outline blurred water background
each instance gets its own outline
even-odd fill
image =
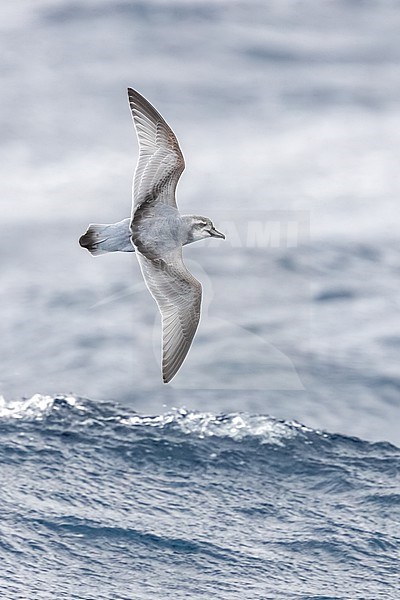
[[[45,554],[56,539],[82,538],[88,545],[70,550],[84,571],[65,560],[82,585],[81,592],[58,584],[46,595],[38,579],[33,587],[7,587],[7,598],[161,598],[160,589],[141,588],[116,592],[86,556],[89,547],[106,566],[111,563],[114,546],[103,556],[101,544],[93,550],[89,526],[77,509],[66,516],[57,502],[86,505],[94,490],[72,500],[71,489],[85,476],[95,485],[95,468],[111,467],[120,433],[106,428],[101,406],[111,406],[111,419],[122,419],[125,412],[162,417],[176,407],[213,420],[229,414],[265,415],[306,424],[314,432],[291,447],[284,433],[280,445],[307,465],[288,474],[285,456],[264,454],[276,445],[257,445],[258,421],[249,425],[250,446],[236,447],[236,425],[227,434],[229,448],[210,449],[210,456],[223,451],[235,467],[214,470],[223,497],[229,493],[231,478],[241,477],[255,460],[238,505],[251,501],[250,484],[263,505],[236,522],[233,504],[220,523],[237,525],[227,546],[258,553],[263,582],[272,577],[267,587],[246,588],[244,573],[233,575],[238,557],[208,553],[191,574],[195,581],[203,567],[212,581],[228,578],[232,587],[176,588],[168,588],[167,597],[274,598],[396,598],[394,557],[398,549],[398,456],[394,447],[329,437],[333,455],[320,445],[319,429],[400,446],[399,360],[400,338],[399,162],[400,140],[399,1],[199,1],[21,0],[1,6],[0,183],[0,253],[2,280],[0,288],[0,394],[4,395],[3,433],[38,441],[17,450],[33,462],[17,485],[39,478],[25,501],[26,515],[41,503],[43,537],[35,541]],[[137,158],[137,145],[125,96],[129,84],[151,101],[176,131],[188,165],[177,190],[181,212],[208,215],[229,239],[185,247],[185,261],[204,285],[204,306],[201,326],[188,358],[170,387],[160,383],[159,320],[133,254],[113,254],[94,259],[77,244],[89,222],[114,222],[130,215],[131,179]],[[370,541],[365,548],[355,529],[347,546],[297,546],[287,560],[273,547],[267,561],[260,538],[241,540],[240,531],[262,515],[266,537],[287,536],[275,514],[276,498],[261,500],[267,485],[279,496],[280,484],[258,464],[265,459],[274,472],[285,472],[294,489],[306,485],[287,514],[302,528],[313,506],[310,497],[326,485],[326,473],[346,473],[344,484],[332,477],[328,491],[335,497],[319,509],[324,524],[334,519],[350,532],[352,516],[342,521],[335,512],[339,505],[356,514],[367,496],[350,494],[367,480],[375,499],[360,528]],[[70,461],[63,439],[73,440],[75,404],[56,399],[62,394],[70,395],[110,437],[110,455],[96,467],[59,471],[56,460]],[[150,441],[180,452],[157,473],[164,483],[153,489],[152,519],[161,510],[168,477],[175,486],[190,462],[180,435]],[[126,499],[117,482],[124,468],[102,480],[107,502],[137,513],[137,497]],[[135,544],[133,537],[103,515],[95,500],[100,536]],[[181,512],[171,513],[172,540],[179,538],[179,524],[189,523],[196,503],[196,474],[192,474],[193,495]],[[17,548],[5,547],[3,558],[10,555],[9,581],[15,581],[14,552],[28,552],[24,545],[41,519],[33,517]],[[315,471],[315,489],[304,484],[303,475],[310,472],[307,447],[314,439],[324,467]],[[152,572],[152,537],[148,557],[123,556],[126,568]],[[173,562],[183,552],[202,555],[199,546],[180,546],[181,541],[167,550]],[[184,431],[194,444],[193,465],[205,446],[197,431]],[[93,445],[86,457],[89,466],[104,440],[86,434]],[[319,523],[308,531],[312,538],[336,533]],[[330,565],[332,578],[315,570],[314,559]],[[201,517],[215,523],[214,504]],[[11,534],[15,529],[15,514],[6,512]],[[18,495],[10,474],[9,501]],[[54,414],[67,420],[52,430]],[[136,460],[134,444],[123,460]],[[12,402],[22,402],[16,421]],[[95,588],[83,587],[91,572]],[[34,555],[26,554],[26,575]],[[149,455],[159,457],[159,449],[150,446]],[[343,579],[351,583],[341,592],[339,582]],[[7,466],[10,459],[8,444],[3,456]],[[44,485],[40,464],[49,472]],[[365,574],[377,568],[368,584]],[[56,490],[66,484],[65,498]],[[287,588],[282,587],[294,565]]]

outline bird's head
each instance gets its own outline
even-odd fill
[[[200,216],[191,216],[189,225],[189,237],[191,241],[195,241],[211,237],[220,238],[225,239],[225,235],[219,231],[215,228],[212,222],[209,218]]]

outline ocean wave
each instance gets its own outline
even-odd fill
[[[36,394],[27,399],[6,401],[1,395],[0,400],[0,418],[5,419],[9,418],[12,419],[38,420],[42,419],[53,411],[59,410],[61,406],[65,405],[69,407],[84,411],[86,410],[84,406],[78,403],[78,399],[73,396],[56,396],[54,397],[40,394]]]
[[[7,598],[27,597],[80,599],[100,596],[107,599],[154,598],[208,598],[215,588],[215,572],[220,572],[236,585],[218,588],[218,597],[225,600],[242,597],[289,599],[288,588],[302,598],[321,597],[322,590],[330,589],[332,597],[396,599],[397,556],[400,488],[397,479],[400,466],[400,450],[387,443],[371,443],[355,438],[318,431],[292,421],[282,421],[269,416],[244,413],[216,414],[177,408],[160,415],[141,415],[130,408],[111,402],[96,402],[70,394],[53,396],[37,394],[27,399],[0,402],[0,498],[2,509],[0,560],[7,568],[3,583]],[[50,556],[61,569],[80,576],[69,578],[61,593],[51,574]],[[191,574],[191,580],[171,572],[171,564]],[[343,582],[340,596],[336,593],[339,580]],[[20,576],[20,564],[29,577]],[[360,580],[364,588],[357,592]]]
[[[69,424],[82,425],[95,424],[116,424],[130,428],[152,428],[178,431],[185,434],[202,438],[229,438],[236,441],[249,440],[256,440],[263,444],[281,444],[285,441],[300,435],[306,436],[314,435],[328,438],[326,433],[307,427],[295,421],[279,420],[269,416],[234,413],[218,415],[209,412],[191,411],[184,408],[176,408],[163,414],[154,416],[140,415],[116,404],[92,401],[70,395],[51,396],[36,394],[27,399],[8,401],[0,396],[0,420],[38,421],[57,419]]]
[[[359,446],[397,449],[392,444],[385,442],[368,442],[352,437],[330,433],[308,427],[294,420],[283,420],[265,415],[254,415],[243,412],[237,412],[219,415],[209,412],[192,411],[182,407],[176,408],[159,415],[141,415],[131,409],[113,402],[97,402],[69,394],[55,396],[36,394],[29,398],[7,401],[0,395],[0,423],[25,422],[47,422],[48,425],[64,423],[66,427],[72,425],[83,428],[95,425],[120,427],[133,430],[141,429],[174,431],[201,439],[210,438],[226,438],[239,442],[246,440],[267,444],[283,445],[287,441],[297,438],[310,445],[317,440],[325,440],[336,443],[358,444]]]

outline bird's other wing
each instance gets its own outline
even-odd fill
[[[198,326],[200,315],[202,289],[201,285],[186,268],[183,262],[181,248],[166,260],[160,258],[152,260],[145,257],[140,252],[136,253],[145,282],[159,308],[162,318],[162,373],[164,383],[168,383],[177,373],[188,353]]]
[[[128,95],[131,112],[139,143],[139,158],[134,177],[133,186],[133,196],[132,217],[136,207],[146,201],[161,201],[176,208],[175,191],[179,179],[185,167],[185,162],[176,137],[172,130],[158,112],[143,96],[133,89],[128,88]]]

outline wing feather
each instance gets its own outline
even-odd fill
[[[181,249],[178,249],[168,261],[160,258],[151,260],[137,251],[137,257],[146,283],[159,308],[162,318],[162,368],[163,380],[166,384],[174,377],[185,359],[190,348],[199,323],[202,291],[201,285],[187,269],[183,263]]]
[[[175,192],[178,181],[185,167],[185,162],[176,137],[172,130],[158,112],[143,96],[133,89],[128,88],[129,103],[139,143],[139,158],[134,177],[133,188],[133,202],[132,215],[136,208],[144,201],[157,200],[176,207]]]

